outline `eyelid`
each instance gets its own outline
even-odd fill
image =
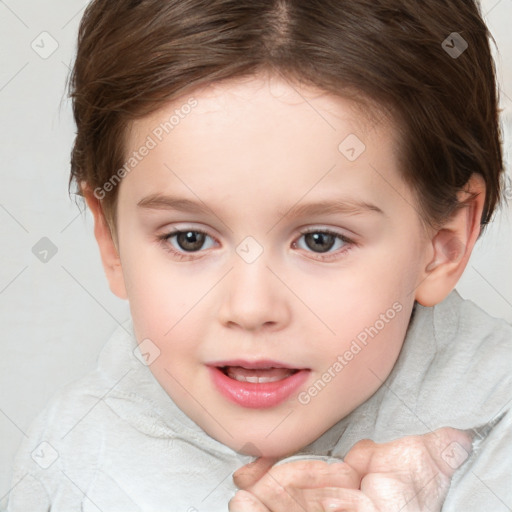
[[[337,227],[333,227],[329,225],[324,225],[320,224],[306,227],[301,227],[296,230],[300,233],[298,234],[303,234],[313,232],[326,232],[348,239],[354,244],[358,236],[352,231],[345,228]]]
[[[347,236],[343,233],[333,228],[325,226],[321,227],[317,226],[312,226],[314,227],[303,228],[299,230],[299,235],[294,240],[293,245],[297,246],[297,240],[301,238],[301,237],[310,233],[326,233],[343,241],[344,245],[342,248],[334,252],[316,253],[313,251],[303,251],[312,255],[314,260],[321,262],[326,262],[342,258],[346,253],[358,245],[356,241],[352,237]]]
[[[338,259],[355,246],[358,245],[351,235],[347,236],[342,232],[328,226],[308,226],[310,227],[299,228],[298,233],[294,238],[292,246],[296,247],[298,239],[305,235],[312,233],[321,233],[328,234],[341,240],[345,245],[333,253],[329,252],[323,253],[316,253],[313,251],[303,251],[313,255],[313,259],[322,262],[326,262],[333,259]],[[170,243],[169,239],[180,233],[190,231],[202,234],[210,238],[217,244],[219,244],[217,238],[209,233],[207,229],[197,228],[189,225],[185,227],[175,226],[166,230],[161,234],[156,236],[162,245],[163,244],[165,250],[181,260],[185,260],[190,261],[202,258],[207,251],[203,249],[189,253],[176,250]]]
[[[177,223],[170,226],[165,226],[157,230],[157,237],[161,239],[164,238],[168,238],[178,233],[188,232],[190,231],[199,233],[203,234],[207,236],[219,244],[219,237],[213,234],[211,228],[204,227],[200,225],[181,223]]]
[[[219,243],[216,237],[211,235],[206,229],[193,227],[189,225],[185,227],[175,226],[166,229],[161,232],[161,234],[157,234],[157,239],[163,249],[181,261],[193,261],[202,258],[206,252],[205,250],[201,250],[194,252],[189,252],[189,253],[176,250],[170,242],[170,238],[177,235],[177,234],[190,231],[203,234],[213,240],[215,244]]]

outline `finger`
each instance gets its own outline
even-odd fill
[[[233,480],[236,486],[240,489],[247,489],[256,483],[273,465],[279,459],[275,458],[260,457],[254,461],[238,469],[233,475]]]
[[[372,467],[373,458],[379,446],[385,446],[383,445],[378,445],[374,442],[368,439],[365,439],[358,442],[352,447],[344,458],[344,462],[354,469],[358,473],[361,475],[365,475],[369,473]]]
[[[382,510],[400,510],[400,512],[407,512],[423,510],[432,510],[422,506],[426,503],[425,498],[429,495],[433,498],[437,499],[441,494],[441,489],[438,488],[435,476],[428,481],[426,485],[421,484],[420,488],[415,487],[414,482],[409,482],[407,477],[403,480],[393,474],[371,473],[363,478],[361,485],[361,492]]]
[[[301,512],[305,511],[314,512],[323,510],[317,501],[308,500],[306,491],[328,487],[359,489],[360,476],[349,466],[343,463],[329,464],[325,462],[308,460],[306,461],[296,461],[272,467],[257,483],[248,489],[255,496],[272,511]]]
[[[450,428],[443,428],[421,436],[409,436],[387,443],[379,444],[366,440],[356,444],[345,457],[345,462],[364,474],[360,487],[361,491],[371,499],[379,509],[387,510],[391,506],[398,505],[403,508],[407,504],[405,510],[424,510],[427,504],[432,505],[439,510],[448,490],[451,478],[455,472],[467,459],[471,450],[471,437],[465,432]]]
[[[320,502],[323,511],[328,512],[379,512],[379,510],[400,510],[395,508],[385,509],[377,509],[373,502],[361,491],[349,489],[337,489],[337,495],[321,499]]]
[[[310,489],[326,487],[334,487],[358,489],[362,477],[352,467],[345,463],[337,463],[329,464],[323,461],[309,460],[304,461],[296,461],[274,466],[254,485],[248,489],[254,492],[259,487],[277,487],[297,489]]]
[[[374,512],[372,502],[359,490],[350,489],[330,488],[326,488],[317,489],[307,489],[303,491],[304,503],[303,511],[312,512],[318,510],[322,512],[334,511],[353,512]]]
[[[255,496],[248,492],[242,490],[237,492],[233,498],[229,501],[228,508],[229,512],[271,512],[267,507],[258,500]]]
[[[420,476],[419,480],[410,476],[385,473],[372,473],[363,478],[361,485],[361,492],[370,499],[377,509],[382,511],[395,510],[402,512],[416,512],[426,510],[433,512],[441,510],[450,486],[450,480],[437,470],[427,478]]]
[[[468,432],[447,427],[443,427],[429,434],[422,436],[427,450],[439,469],[447,476],[451,478],[455,472],[469,457],[472,451],[472,437]]]
[[[455,471],[469,456],[472,450],[472,440],[467,432],[446,427],[421,436],[407,436],[387,443],[377,444],[370,440],[364,440],[355,444],[344,458],[345,462],[351,466],[362,475],[378,472],[391,472],[402,471],[405,465],[412,472],[417,464],[419,468],[425,458],[432,460],[431,464],[447,476],[451,477]]]

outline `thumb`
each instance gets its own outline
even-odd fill
[[[372,468],[374,455],[375,455],[380,445],[369,439],[363,439],[355,444],[349,451],[344,458],[344,462],[350,466],[362,477],[370,472]]]
[[[233,475],[233,480],[236,486],[240,489],[247,489],[256,483],[273,465],[279,458],[261,457],[254,461],[238,469]]]
[[[424,436],[425,444],[431,456],[438,466],[441,471],[451,477],[454,473],[468,458],[472,451],[472,437],[469,432],[448,427],[444,427]]]
[[[379,444],[367,439],[361,441],[355,444],[344,458],[345,462],[363,476],[369,473],[377,473],[395,471],[417,459],[422,453],[429,456],[443,473],[450,477],[465,461],[472,452],[472,438],[467,432],[448,427],[443,427],[427,434],[412,436],[406,436],[387,443]],[[414,460],[413,454],[417,454]]]

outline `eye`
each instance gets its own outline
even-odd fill
[[[327,261],[334,258],[338,258],[352,248],[356,244],[340,233],[327,229],[320,229],[316,228],[302,232],[298,240],[292,244],[294,248],[299,248],[313,253],[317,255],[316,259]],[[166,233],[158,237],[166,250],[179,260],[189,260],[196,259],[196,254],[215,245],[215,240],[204,231],[193,229],[188,230],[175,230],[169,233]],[[304,239],[304,243],[300,242]]]
[[[205,247],[205,243],[208,239],[213,240],[207,233],[199,230],[176,230],[158,237],[164,245],[164,248],[182,260],[187,258],[186,253],[195,253],[203,249],[207,249],[214,245],[214,243],[210,244]]]
[[[298,247],[309,252],[313,252],[320,255],[328,252],[329,256],[321,256],[317,259],[331,259],[347,252],[355,243],[340,233],[324,229],[313,229],[302,232],[298,240],[304,239],[304,245],[299,242],[294,242],[294,247]]]

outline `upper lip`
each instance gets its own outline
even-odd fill
[[[303,368],[292,366],[288,364],[276,361],[270,360],[260,360],[250,361],[239,359],[235,360],[218,361],[207,363],[208,366],[217,367],[242,367],[246,369],[259,369],[280,368],[291,369],[295,370],[304,369],[306,368]]]

